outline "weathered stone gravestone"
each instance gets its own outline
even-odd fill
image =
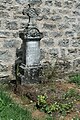
[[[15,68],[16,73],[16,77],[17,81],[19,81],[23,86],[23,84],[32,83],[30,84],[35,83],[39,83],[40,79],[40,73],[41,69],[40,60],[40,41],[43,35],[42,34],[38,29],[36,26],[35,22],[36,16],[37,18],[37,14],[36,10],[29,5],[29,8],[28,9],[24,9],[23,14],[27,14],[29,17],[29,21],[25,29],[19,33],[20,38],[24,41],[23,42],[20,49],[17,50],[17,58]]]

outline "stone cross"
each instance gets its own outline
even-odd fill
[[[29,23],[33,23],[36,19],[38,15],[36,9],[35,8],[31,8],[31,5],[29,4],[27,5],[29,6],[28,9],[24,9],[23,11],[23,15],[27,15],[29,18]]]

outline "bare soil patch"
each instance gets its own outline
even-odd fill
[[[65,95],[67,91],[72,90],[70,89],[74,89],[80,96],[80,88],[73,83],[69,83],[65,81],[57,81],[53,82],[47,82],[39,84],[29,85],[23,86],[25,85],[18,85],[17,90],[16,88],[16,93],[13,93],[12,91],[11,95],[13,99],[25,107],[27,107],[32,113],[32,115],[35,120],[39,119],[40,120],[47,120],[45,119],[47,114],[43,110],[41,113],[41,109],[39,109],[36,105],[38,101],[37,99],[38,95],[44,95],[46,94],[48,96],[47,101],[48,105],[52,104],[55,101],[62,103],[65,103],[65,99],[63,99],[63,95]],[[54,120],[70,120],[77,115],[80,117],[80,98],[78,99],[74,98],[77,96],[72,96],[66,101],[71,102],[73,102],[73,108],[68,112],[65,113],[67,114],[63,116],[59,111],[52,112],[52,117],[57,119]]]

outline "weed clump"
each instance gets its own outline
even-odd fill
[[[38,108],[43,111],[44,111],[49,114],[52,114],[54,112],[58,112],[62,114],[63,115],[70,111],[73,106],[73,102],[70,102],[66,101],[66,103],[63,103],[55,101],[54,103],[48,104],[47,101],[47,97],[44,95],[38,95],[37,104],[36,103],[37,108]]]
[[[70,83],[74,83],[79,86],[80,86],[80,74],[75,74],[77,75],[73,75],[69,77],[69,81]]]

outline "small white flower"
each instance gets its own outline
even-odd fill
[[[30,102],[31,103],[33,103],[32,99]]]

